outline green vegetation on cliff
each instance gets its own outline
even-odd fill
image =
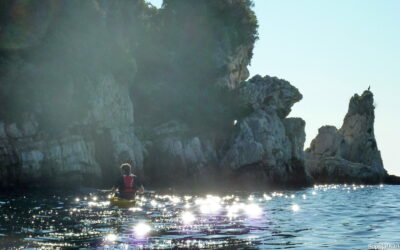
[[[248,60],[250,60],[252,47],[257,37],[257,20],[251,8],[252,2],[248,0],[223,0],[219,1],[207,0],[202,1],[194,0],[166,0],[153,19],[155,20],[149,31],[149,40],[139,46],[135,57],[138,63],[138,74],[133,90],[137,121],[144,126],[153,126],[172,119],[176,119],[186,123],[199,130],[224,129],[236,117],[246,110],[237,100],[235,92],[216,84],[217,80],[229,74],[227,66],[230,57],[235,57],[237,50],[240,46],[249,47]]]
[[[134,103],[136,120],[140,126],[151,127],[174,119],[196,126],[200,129],[222,128],[234,118],[239,116],[243,109],[236,99],[235,93],[216,84],[219,78],[223,77],[228,73],[227,64],[230,58],[234,57],[237,49],[242,46],[248,48],[248,60],[250,60],[252,47],[257,37],[257,20],[251,8],[252,4],[251,0],[165,0],[162,8],[158,9],[141,0],[86,1],[70,0],[58,0],[56,1],[42,1],[40,5],[32,1],[23,4],[13,1],[4,1],[0,6],[1,26],[7,23],[7,29],[0,31],[0,106],[0,120],[12,122],[22,119],[26,114],[35,113],[40,119],[39,124],[47,131],[51,130],[56,134],[72,124],[80,121],[85,117],[88,106],[85,97],[88,90],[85,84],[89,81],[95,81],[100,74],[112,73],[121,84],[130,84],[132,91],[131,96]],[[43,15],[36,15],[38,10]]]

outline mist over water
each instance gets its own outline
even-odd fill
[[[400,230],[397,224],[400,208],[394,205],[397,200],[396,195],[399,191],[399,186],[326,185],[295,191],[220,194],[222,195],[176,195],[151,192],[139,197],[136,206],[129,209],[120,209],[116,207],[110,207],[107,193],[102,192],[84,195],[71,194],[50,196],[41,194],[11,195],[0,195],[0,247],[45,247],[68,246],[73,247],[158,248],[162,249],[174,247],[187,248],[235,248],[239,247],[280,249],[289,247],[312,248],[326,247],[347,249],[352,248],[367,249],[369,244],[396,243]]]

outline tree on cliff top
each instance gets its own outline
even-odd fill
[[[251,48],[257,38],[257,20],[252,9],[252,0],[202,0],[165,0],[162,7],[154,17],[153,28],[150,32],[150,40],[138,47],[136,57],[138,64],[138,77],[133,92],[136,110],[137,121],[142,122],[145,127],[155,125],[173,119],[177,119],[192,125],[206,124],[210,128],[230,122],[236,115],[239,108],[234,100],[235,95],[227,90],[220,90],[216,83],[217,79],[227,74],[227,58],[235,54],[236,49],[241,46],[247,46]],[[146,109],[141,112],[140,106],[146,106]]]

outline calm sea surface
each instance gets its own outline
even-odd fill
[[[78,247],[139,249],[144,248],[215,248],[276,249],[291,248],[316,249],[325,247],[331,249],[364,249],[387,246],[400,247],[400,186],[383,185],[379,186],[339,185],[326,185],[294,191],[247,193],[236,193],[220,195],[183,195],[148,193],[140,197],[135,207],[128,209],[110,208],[107,192],[80,194],[47,195],[38,193],[28,193],[24,195],[0,194],[0,248],[30,247]]]

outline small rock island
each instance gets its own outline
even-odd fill
[[[373,93],[367,89],[361,96],[356,94],[351,98],[348,112],[344,119],[342,127],[338,129],[332,126],[325,126],[320,128],[317,136],[306,151],[305,158],[307,171],[312,175],[315,181],[329,183],[361,183],[374,184],[383,183],[387,175],[384,168],[380,152],[378,148],[374,133],[374,122],[375,118]]]

